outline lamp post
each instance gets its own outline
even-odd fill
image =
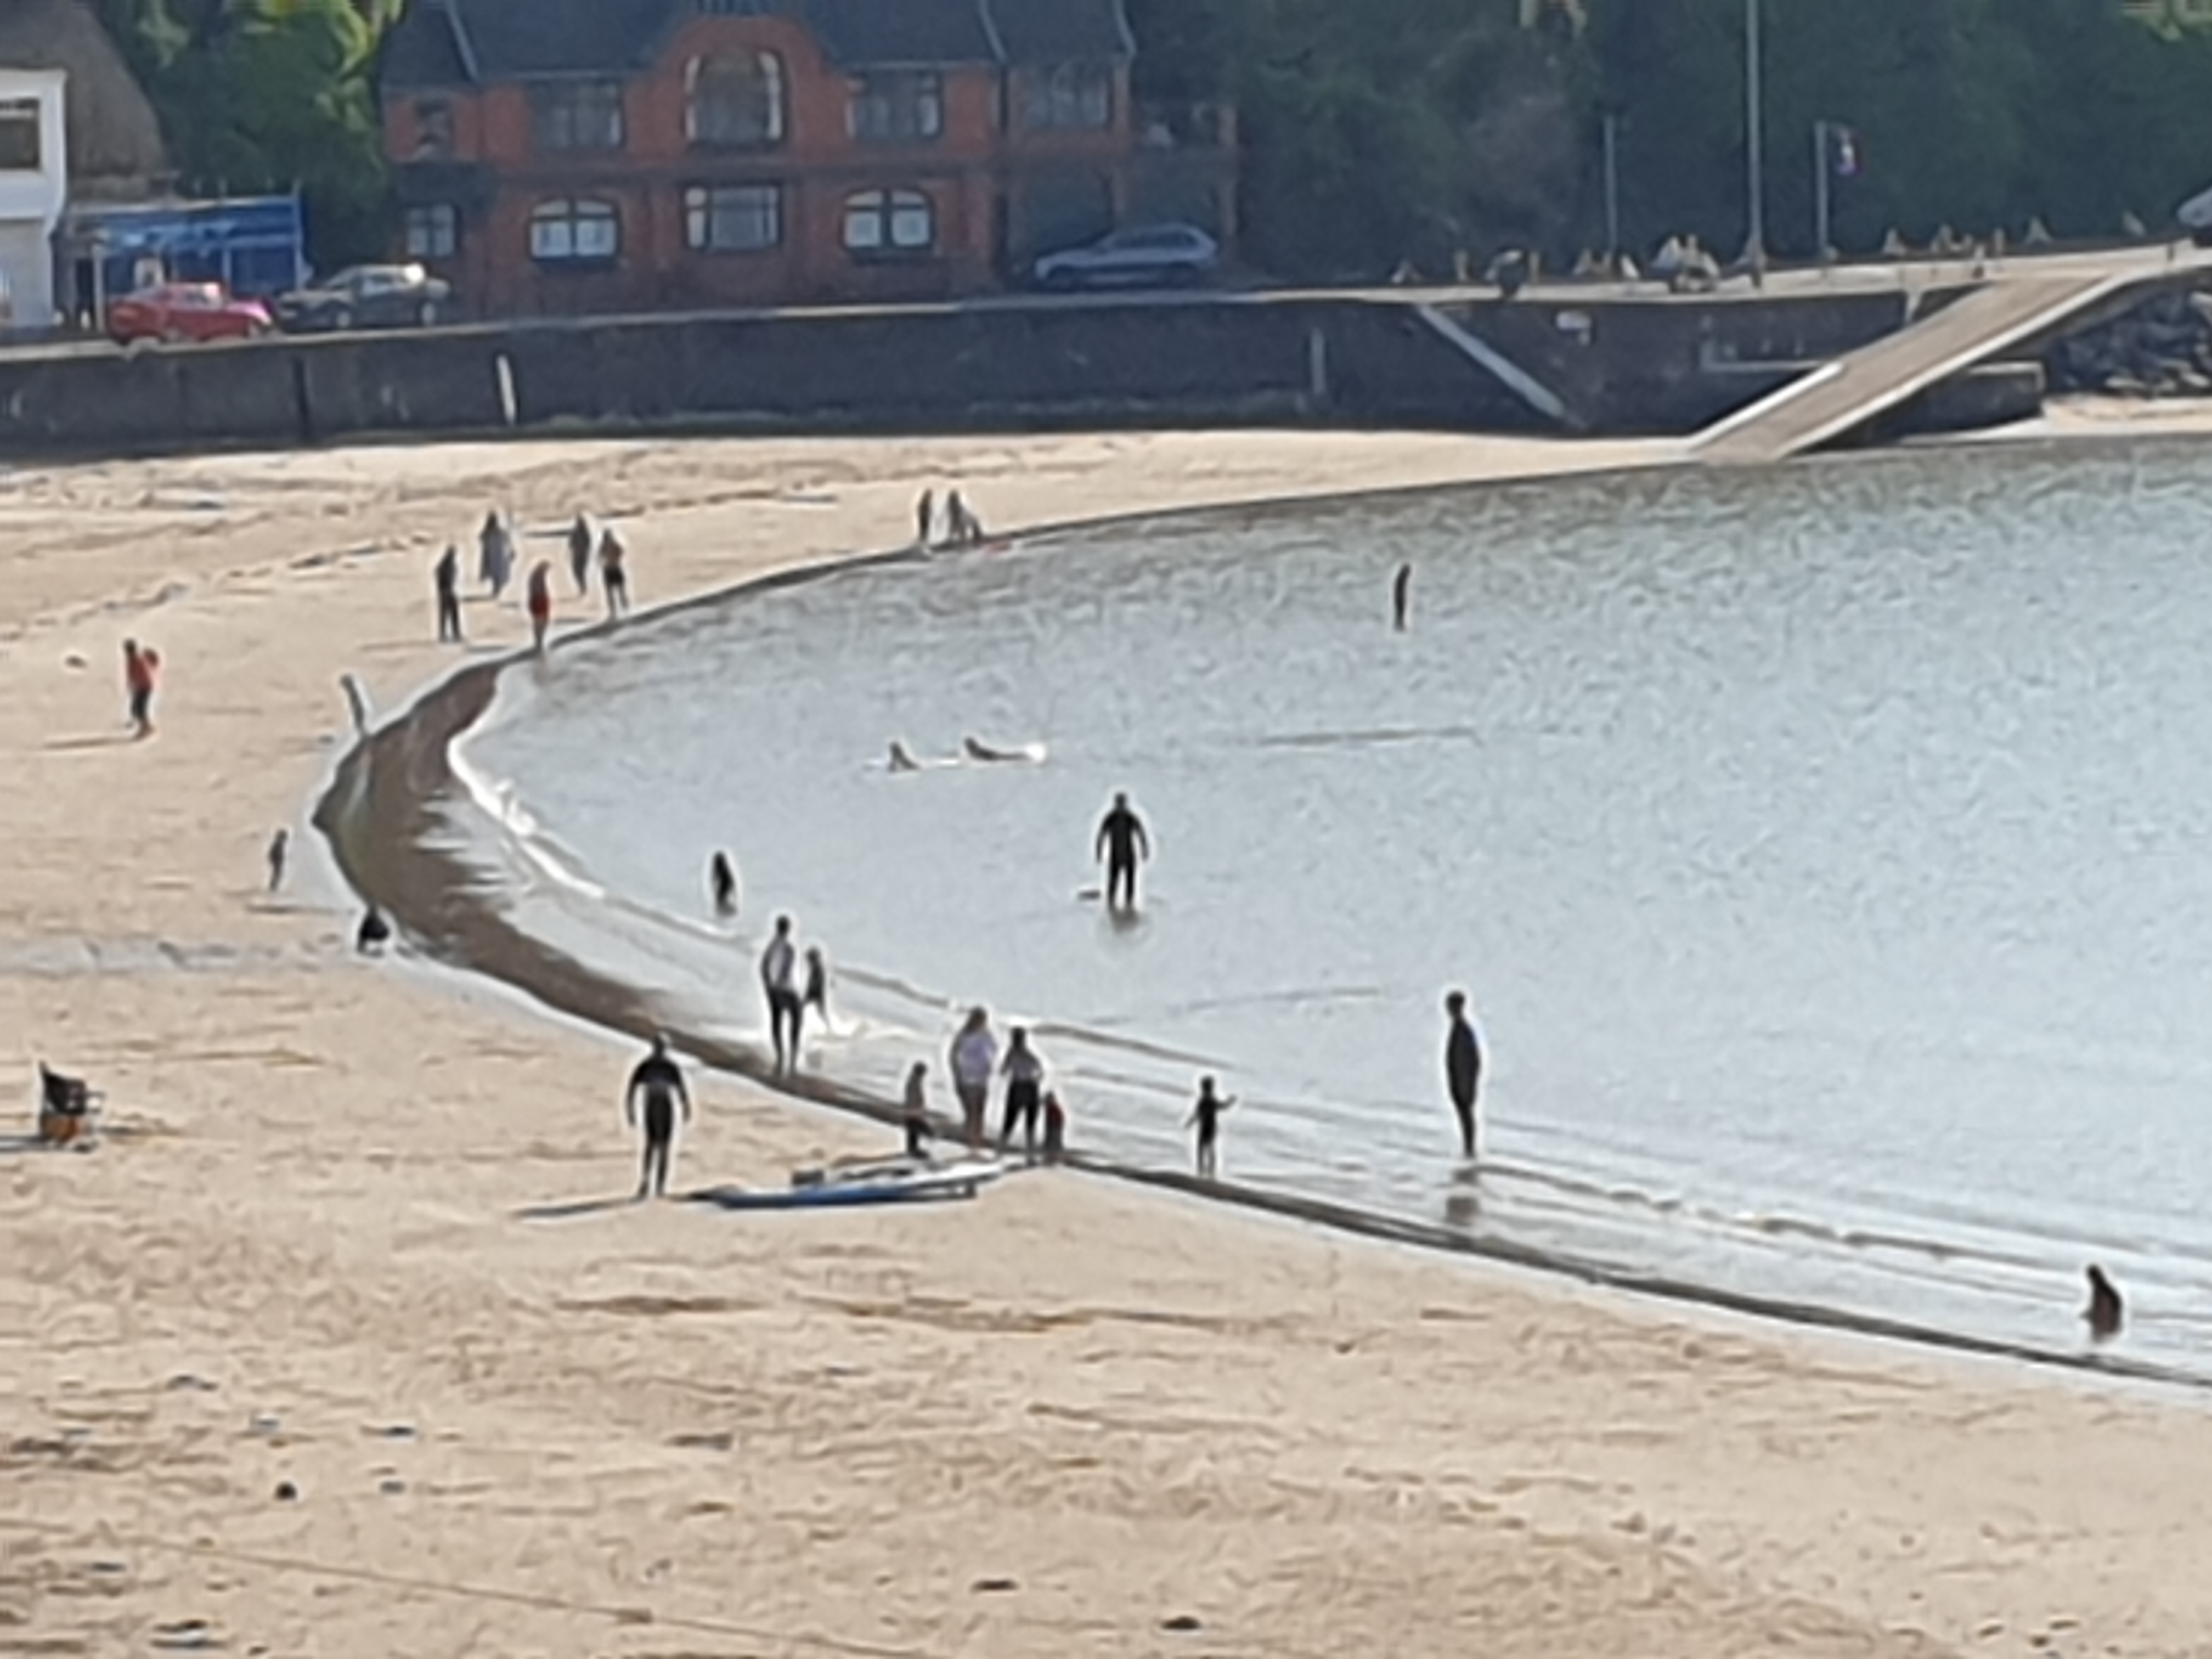
[[[1618,150],[1619,112],[1608,109],[1602,112],[1604,191],[1607,265],[1609,272],[1618,272],[1620,246]]]
[[[1755,283],[1763,283],[1765,254],[1763,177],[1763,108],[1761,53],[1761,0],[1746,0],[1746,84],[1747,165],[1748,203],[1747,234],[1745,258]]]
[[[1834,125],[1825,119],[1816,119],[1814,125],[1814,185],[1815,226],[1815,257],[1824,266],[1831,258],[1831,196],[1830,191],[1831,143]]]

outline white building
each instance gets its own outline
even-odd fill
[[[58,70],[25,70],[0,67],[0,328],[44,328],[55,322],[54,285],[56,259],[53,239],[69,197],[64,117],[65,71]]]

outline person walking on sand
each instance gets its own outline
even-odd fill
[[[931,545],[935,520],[935,501],[933,490],[926,488],[918,500],[915,511],[916,523],[916,545],[926,551]]]
[[[669,1054],[665,1036],[655,1034],[649,1054],[632,1072],[624,1096],[625,1122],[631,1127],[638,1127],[638,1107],[641,1097],[643,1107],[643,1136],[640,1180],[636,1198],[640,1200],[665,1194],[671,1164],[678,1105],[687,1125],[693,1110],[682,1071]]]
[[[124,666],[127,706],[127,722],[135,738],[143,738],[154,732],[153,704],[157,688],[160,657],[151,647],[141,647],[135,640],[127,639],[123,642]]]
[[[1448,1091],[1459,1123],[1464,1158],[1471,1162],[1476,1158],[1478,1097],[1483,1056],[1477,1031],[1467,1014],[1467,1000],[1463,993],[1455,989],[1447,994],[1444,1006],[1449,1020],[1444,1058]]]
[[[1218,1142],[1220,1115],[1237,1103],[1234,1098],[1217,1096],[1215,1079],[1210,1075],[1200,1078],[1198,1097],[1185,1127],[1195,1127],[1195,1170],[1200,1179],[1212,1180],[1218,1177]]]
[[[498,599],[512,575],[514,550],[512,538],[499,513],[495,509],[488,512],[479,532],[479,575],[490,599]]]
[[[265,854],[268,873],[267,892],[274,894],[281,888],[285,875],[289,848],[289,828],[280,827],[274,833],[267,847]]]
[[[739,912],[739,891],[738,877],[732,861],[725,852],[718,850],[711,856],[708,871],[708,884],[712,905],[717,916],[725,919],[733,919]]]
[[[907,1157],[919,1160],[927,1157],[926,1144],[931,1134],[927,1101],[927,1062],[917,1060],[911,1066],[905,1083],[902,1104],[902,1121]]]
[[[1127,793],[1117,792],[1109,811],[1102,820],[1094,840],[1094,859],[1103,857],[1107,866],[1106,902],[1109,909],[1136,909],[1138,865],[1151,856],[1151,847],[1146,826],[1129,805]]]
[[[626,568],[626,547],[610,527],[601,537],[599,550],[601,581],[610,621],[622,617],[629,609],[629,589]]]
[[[435,564],[434,574],[435,592],[438,640],[441,643],[464,641],[459,588],[460,564],[457,546],[449,544]]]
[[[579,513],[568,532],[567,544],[570,568],[577,594],[580,598],[588,593],[590,568],[594,541],[590,525],[585,514]]]
[[[1011,1030],[1007,1048],[1000,1069],[1006,1080],[1004,1112],[1000,1145],[1002,1152],[1010,1147],[1018,1124],[1023,1130],[1025,1156],[1035,1160],[1044,1066],[1029,1043],[1027,1028],[1018,1026]]]
[[[997,1042],[989,1028],[988,1011],[981,1006],[973,1007],[951,1047],[950,1065],[955,1091],[962,1109],[964,1136],[970,1151],[981,1150],[983,1143],[988,1095],[998,1061]]]
[[[797,1064],[801,1004],[795,980],[797,954],[791,935],[793,924],[791,916],[782,914],[775,918],[773,936],[761,958],[760,971],[769,1011],[775,1071],[781,1076]]]
[[[540,559],[533,567],[527,581],[526,605],[532,629],[534,651],[541,653],[544,651],[552,614],[552,605],[550,567],[548,562]]]

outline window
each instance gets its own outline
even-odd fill
[[[693,58],[687,67],[686,134],[693,145],[705,147],[763,147],[781,142],[785,131],[785,84],[781,60],[772,53],[733,52]]]
[[[1091,64],[1064,64],[1048,70],[1034,72],[1024,78],[1021,113],[1023,127],[1029,130],[1105,128],[1112,123],[1113,77],[1110,67]]]
[[[775,247],[781,242],[781,190],[778,185],[689,188],[684,192],[686,240],[690,249],[714,252],[755,252]]]
[[[433,259],[448,258],[455,252],[458,239],[458,212],[453,206],[446,203],[410,206],[405,211],[404,234],[405,252],[411,259]]]
[[[434,159],[449,155],[453,149],[453,113],[451,105],[444,100],[423,100],[416,102],[414,106],[416,137],[415,153],[416,159]]]
[[[943,129],[942,79],[935,71],[882,71],[863,76],[854,82],[848,106],[848,130],[854,138],[876,142],[900,142],[935,139]]]
[[[532,258],[544,263],[608,261],[616,258],[620,244],[619,221],[615,208],[607,202],[586,199],[555,199],[540,204],[532,212],[528,233]]]
[[[544,85],[532,88],[530,99],[534,146],[540,150],[615,149],[622,148],[624,133],[620,83],[597,81]]]
[[[846,249],[858,255],[926,252],[934,246],[934,214],[930,198],[918,191],[893,189],[864,191],[848,197],[844,208],[843,240]]]
[[[42,165],[41,116],[38,101],[33,98],[0,100],[0,171],[38,172]]]

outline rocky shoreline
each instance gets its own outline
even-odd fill
[[[2154,398],[2212,396],[2212,291],[2163,292],[2111,322],[2062,339],[2051,347],[2045,359],[2050,389],[2055,392],[2097,392],[2117,396]]]

